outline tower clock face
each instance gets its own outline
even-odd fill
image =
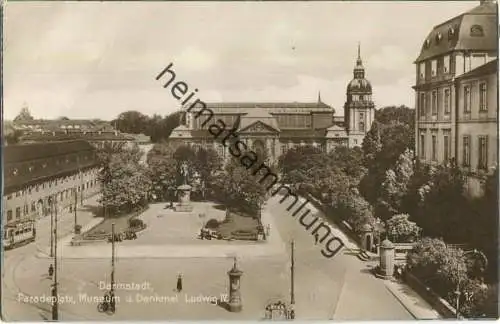
[[[238,289],[239,287],[239,283],[238,281],[234,281],[230,284],[232,285],[232,289]]]

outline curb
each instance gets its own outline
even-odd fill
[[[418,320],[438,320],[443,318],[433,309],[434,312],[436,312],[436,317],[430,317],[432,318],[421,316],[419,316],[418,311],[415,311],[401,295],[400,293],[395,290],[389,282],[385,282],[384,284],[387,289],[412,316],[413,317]]]

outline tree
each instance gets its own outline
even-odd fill
[[[412,242],[417,239],[420,229],[414,222],[409,221],[409,214],[400,214],[392,216],[387,222],[387,233],[391,241],[401,243],[405,243]]]
[[[375,111],[375,120],[383,124],[405,124],[411,126],[409,127],[414,127],[415,123],[415,110],[403,105],[398,107],[396,106],[392,106],[384,107]]]
[[[365,138],[363,145],[364,159],[365,165],[368,169],[368,172],[362,180],[360,184],[360,191],[365,198],[373,204],[376,204],[380,195],[380,187],[386,176],[386,171],[394,166],[400,155],[408,149],[413,150],[415,141],[414,134],[414,111],[403,106],[401,107],[389,107],[380,109],[376,113],[376,119],[370,131]]]
[[[412,273],[432,287],[434,291],[443,297],[447,298],[452,304],[454,299],[453,294],[458,283],[465,283],[467,279],[467,268],[463,251],[459,249],[448,248],[443,240],[430,238],[425,237],[415,245],[413,249],[407,256],[407,265]]]
[[[364,156],[364,163],[366,167],[369,167],[375,159],[377,155],[382,149],[382,145],[380,137],[380,128],[378,123],[379,122],[375,120],[372,125],[369,131],[366,135],[364,139],[362,144],[362,148]]]
[[[3,128],[3,135],[4,143],[5,145],[9,145],[18,144],[22,135],[23,134],[21,130],[15,129],[14,125],[10,122],[4,121]]]
[[[220,175],[214,184],[215,191],[219,194],[218,198],[230,208],[243,211],[252,215],[256,216],[265,199],[267,192],[265,184],[259,183],[259,176],[254,176],[245,168],[237,158],[230,158],[225,168],[225,172]]]
[[[14,122],[27,121],[29,121],[34,120],[27,106],[28,105],[24,105],[21,110],[19,114],[14,118]]]
[[[148,153],[147,161],[148,169],[148,173],[152,182],[153,193],[158,197],[173,199],[174,198],[173,193],[178,183],[178,165],[177,160],[173,159],[174,149],[172,146],[165,144],[155,144],[152,149]]]
[[[422,228],[426,236],[441,237],[451,243],[463,243],[464,238],[468,236],[469,229],[463,227],[468,221],[470,209],[470,202],[465,194],[464,187],[464,176],[462,171],[456,166],[439,166],[437,167],[429,168],[427,176],[430,180],[415,192],[411,193],[417,195],[420,202],[412,214],[413,218]]]
[[[318,148],[311,146],[297,146],[289,150],[284,154],[279,157],[278,166],[282,173],[284,177],[284,182],[295,182],[291,179],[289,179],[290,174],[294,171],[299,171],[306,173],[307,175],[311,174],[316,170],[321,167],[321,163],[326,161],[328,159],[326,154],[324,153]]]
[[[143,133],[147,129],[148,123],[148,117],[138,111],[127,111],[120,114],[117,119],[112,122],[119,131],[126,133],[131,133],[136,134]]]
[[[151,191],[151,181],[146,169],[139,163],[140,157],[136,148],[126,148],[119,152],[112,153],[106,157],[105,164],[99,175],[99,179],[102,185],[101,197],[99,198],[99,202],[106,207],[107,211],[112,213],[119,214],[125,212],[129,212],[136,208],[147,204],[149,195]]]
[[[407,195],[409,185],[413,175],[414,174],[413,151],[408,149],[403,153],[401,154],[394,168],[388,169],[385,175],[385,179],[381,186],[381,192],[376,205],[376,216],[384,220],[385,220],[392,215],[402,212],[402,206],[404,197]]]
[[[338,211],[342,214],[344,219],[351,224],[355,231],[359,233],[363,230],[363,226],[368,225],[373,226],[375,223],[375,219],[374,219],[371,205],[362,197],[354,192],[350,192],[339,204],[336,209]]]
[[[484,186],[484,193],[481,197],[471,200],[471,206],[467,221],[463,226],[472,229],[469,236],[472,245],[485,253],[486,256],[489,261],[486,273],[486,278],[491,282],[498,282],[498,212],[499,208],[498,203],[498,168],[496,168],[493,174],[486,178]]]
[[[222,159],[216,151],[212,148],[199,148],[195,154],[195,159],[194,166],[200,174],[202,182],[210,186],[213,181],[213,177],[216,171],[221,169],[223,164]]]

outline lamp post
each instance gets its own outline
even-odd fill
[[[53,218],[54,220],[53,209],[53,200],[52,196],[49,196],[48,203],[49,203],[50,215],[50,257],[53,257],[54,255],[54,223]]]
[[[75,186],[74,191],[74,231],[76,235],[77,233],[77,224],[78,226],[77,217],[77,190]]]
[[[291,305],[294,305],[295,303],[294,284],[294,273],[295,261],[294,254],[295,244],[293,239],[291,242],[291,269],[290,267],[291,273],[291,296],[290,301]]]
[[[112,246],[111,267],[111,279],[110,302],[110,306],[113,313],[115,312],[115,307],[114,288],[115,280],[114,276],[115,272],[115,223],[112,223]]]
[[[58,272],[57,257],[57,202],[55,198],[54,201],[54,219],[55,223],[54,228],[54,232],[53,230],[55,240],[54,241],[54,280],[52,288],[52,320],[57,322],[58,318],[58,295],[57,291],[58,287],[58,281],[57,276]]]

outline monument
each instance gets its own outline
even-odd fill
[[[180,169],[182,179],[182,183],[177,189],[177,191],[179,202],[175,209],[176,212],[190,212],[193,210],[193,206],[190,203],[190,196],[192,188],[188,183],[189,172],[187,163],[183,162]]]

